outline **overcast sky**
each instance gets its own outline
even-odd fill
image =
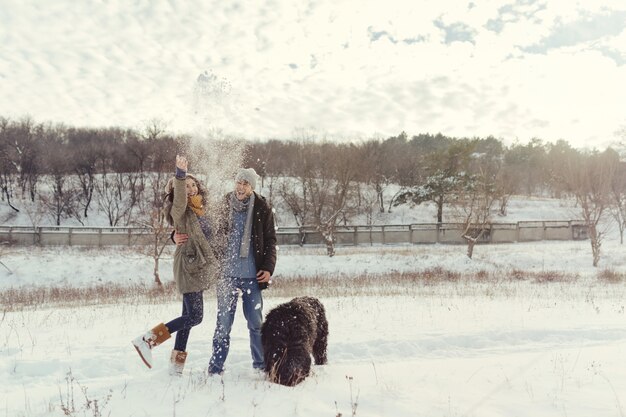
[[[603,147],[624,137],[616,132],[626,128],[626,0],[436,0],[369,0],[179,1],[0,0],[0,116],[15,118],[31,115],[37,122],[49,121],[78,126],[127,126],[140,129],[153,119],[161,120],[170,131],[203,134],[218,131],[248,138],[325,137],[332,140],[383,138],[406,131],[409,136],[429,132],[461,137],[492,135],[507,142],[525,142],[535,137],[551,142],[564,138],[575,146]]]

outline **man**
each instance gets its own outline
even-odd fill
[[[235,178],[235,190],[225,196],[217,229],[218,236],[223,238],[224,246],[223,273],[217,283],[217,321],[213,341],[213,350],[208,369],[210,375],[223,373],[224,365],[230,346],[230,334],[235,315],[239,292],[241,292],[243,310],[249,332],[253,369],[264,370],[264,363],[261,339],[262,312],[263,302],[261,290],[267,288],[274,270],[276,259],[276,236],[272,209],[262,196],[255,192],[258,176],[252,168],[239,170]],[[175,240],[177,244],[184,242],[184,235],[175,234]]]

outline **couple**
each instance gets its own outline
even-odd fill
[[[191,328],[201,323],[203,316],[203,290],[209,287],[209,282],[217,276],[217,321],[213,341],[213,350],[208,369],[209,374],[222,374],[230,343],[230,334],[235,315],[239,290],[242,294],[243,309],[249,331],[253,368],[264,370],[263,348],[261,343],[262,307],[263,303],[261,290],[267,288],[276,263],[276,237],[272,210],[263,197],[254,192],[258,176],[252,168],[239,170],[235,178],[235,190],[226,195],[215,216],[209,216],[209,208],[207,204],[207,191],[195,177],[187,173],[188,163],[185,157],[176,156],[176,176],[167,183],[164,213],[168,221],[175,229],[173,238],[177,245],[174,257],[174,277],[178,288],[183,297],[182,315],[167,323],[161,323],[132,342],[147,367],[152,368],[152,349],[171,337],[171,333],[176,333],[175,343],[170,360],[170,375],[181,375],[187,355],[186,346]]]

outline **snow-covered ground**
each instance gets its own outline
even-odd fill
[[[264,312],[294,296],[307,294],[319,297],[326,307],[330,326],[328,365],[314,367],[312,376],[293,389],[269,383],[252,371],[246,326],[242,313],[238,310],[224,378],[207,378],[206,373],[215,318],[215,295],[205,292],[205,320],[192,331],[188,346],[189,358],[183,377],[171,379],[166,372],[172,340],[154,350],[155,368],[147,370],[130,344],[130,339],[158,323],[179,315],[181,302],[133,299],[111,303],[72,301],[61,307],[44,304],[12,311],[4,304],[0,313],[0,416],[329,416],[623,416],[626,412],[626,256],[614,230],[605,240],[600,267],[593,269],[589,241],[478,245],[471,260],[465,256],[465,246],[441,245],[342,247],[329,259],[321,247],[280,247],[273,288],[265,292]],[[128,248],[87,249],[1,247],[0,259],[12,274],[0,264],[0,291],[46,286],[89,287],[104,284],[128,285],[151,282],[152,261],[146,256]],[[408,274],[438,269],[460,273],[457,280],[408,280]],[[552,215],[555,207],[527,203],[534,218]],[[167,255],[161,266],[162,280],[171,280],[171,260]],[[407,283],[390,280],[395,272],[407,272]],[[613,272],[617,282],[607,282],[598,275]]]
[[[508,204],[506,216],[501,216],[494,213],[493,222],[506,223],[512,223],[529,220],[535,221],[546,220],[571,220],[580,218],[580,213],[573,200],[520,196],[512,196]],[[0,200],[0,224],[16,226],[38,226],[55,225],[53,216],[43,210],[39,203],[33,203],[25,198],[13,203],[20,208],[20,212],[15,212],[4,202]],[[380,213],[373,209],[371,224],[396,224],[433,223],[437,221],[437,209],[433,203],[425,202],[418,206],[403,205],[391,208],[391,212]],[[73,218],[66,218],[62,220],[61,226],[77,226],[108,227],[110,223],[105,213],[92,202],[87,218],[81,218],[82,223]],[[272,203],[276,213],[276,219],[279,227],[298,226],[288,208],[274,193]],[[389,210],[389,201],[400,188],[396,185],[391,185],[385,192],[385,208]],[[363,214],[350,219],[350,224],[361,225],[368,224],[367,216]],[[444,207],[444,222],[454,222],[448,207]],[[266,187],[260,187],[259,192],[269,199],[271,191]]]

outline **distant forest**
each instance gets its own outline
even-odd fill
[[[299,225],[311,225],[332,230],[335,225],[349,222],[356,214],[384,212],[400,204],[419,204],[428,200],[438,206],[438,222],[454,220],[480,224],[495,212],[505,213],[510,195],[565,197],[576,198],[582,207],[587,206],[590,225],[602,214],[617,213],[621,225],[626,203],[626,163],[620,160],[618,149],[578,150],[564,140],[548,144],[539,139],[507,146],[499,139],[492,137],[455,138],[437,134],[409,135],[403,132],[386,139],[348,142],[330,142],[302,136],[290,140],[242,141],[242,165],[255,168],[270,191],[270,198],[274,204],[284,205]],[[173,170],[174,155],[185,152],[193,145],[191,136],[171,134],[155,120],[140,131],[116,127],[89,128],[39,123],[29,118],[14,120],[0,117],[0,200],[18,212],[22,201],[39,202],[43,210],[60,224],[66,218],[86,218],[93,203],[109,214],[110,225],[130,225],[160,208],[163,186]],[[445,205],[457,207],[459,215],[454,219],[442,219]],[[220,149],[206,140],[204,146]],[[43,213],[33,213],[33,222]],[[592,207],[600,208],[600,213],[594,213]]]

